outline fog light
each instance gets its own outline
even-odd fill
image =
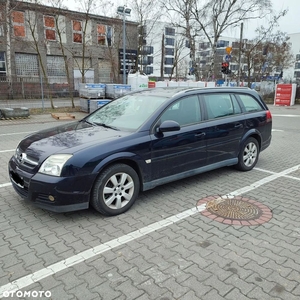
[[[55,200],[54,196],[50,195],[48,197],[50,201],[54,201]]]

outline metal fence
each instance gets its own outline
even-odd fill
[[[65,78],[58,77],[54,77],[48,78],[48,85],[45,80],[41,77],[23,77],[13,76],[10,82],[6,77],[0,77],[0,100],[13,99],[32,99],[51,98],[49,97],[55,98],[70,97],[71,95],[78,96],[78,91],[74,89],[74,84],[70,85],[66,82]]]

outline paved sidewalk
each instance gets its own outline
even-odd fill
[[[32,206],[17,196],[10,185],[6,165],[21,137],[31,132],[65,122],[57,120],[47,114],[31,116],[27,119],[0,120],[0,166],[0,195],[0,299],[36,299],[37,293],[44,293],[42,299],[109,300],[300,300],[300,214],[299,210],[300,188],[300,106],[280,107],[269,105],[273,118],[273,135],[271,147],[261,153],[257,167],[250,172],[239,172],[232,168],[224,168],[161,186],[141,194],[132,208],[124,214],[114,217],[104,217],[92,209],[64,214],[51,213]],[[202,204],[214,197],[227,194],[239,196],[250,203],[245,210],[251,210],[252,205],[259,205],[262,214],[254,222],[242,223],[226,222],[210,213]],[[87,113],[76,113],[79,118]]]

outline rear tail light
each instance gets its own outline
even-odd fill
[[[267,122],[271,122],[272,120],[272,115],[270,111],[268,109],[266,112],[266,120]]]

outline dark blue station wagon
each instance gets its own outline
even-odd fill
[[[62,212],[86,209],[90,204],[99,212],[106,215],[115,215],[125,212],[132,206],[140,191],[144,191],[166,183],[211,170],[227,166],[233,166],[243,171],[249,171],[256,165],[260,152],[268,147],[271,141],[272,117],[268,108],[256,92],[247,88],[183,88],[154,88],[130,93],[105,105],[81,120],[34,133],[24,138],[19,144],[9,163],[9,173],[12,184],[18,194],[41,208],[57,212]]]

